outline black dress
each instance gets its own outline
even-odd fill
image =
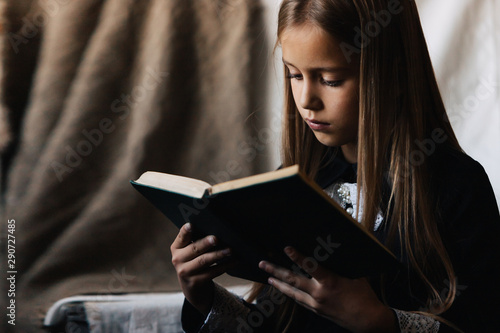
[[[455,270],[457,287],[456,299],[450,309],[440,316],[465,332],[500,332],[500,217],[496,200],[489,180],[482,166],[465,154],[451,149],[441,148],[428,158],[432,174],[432,188],[429,192],[438,218],[438,228]],[[426,311],[426,290],[416,275],[408,268],[384,276],[385,300],[391,308],[406,311]],[[300,306],[295,314],[290,332],[349,332],[334,323]],[[355,182],[356,174],[356,165],[348,164],[340,154],[327,167],[320,171],[316,182],[323,188],[340,181]],[[185,332],[197,332],[205,319],[185,300],[182,319]],[[373,233],[382,243],[386,243],[387,229],[384,224]],[[265,324],[261,326],[253,332],[271,332],[272,322],[277,319],[270,315]],[[409,267],[405,252],[393,247],[391,249],[405,267]],[[374,290],[381,296],[381,282],[378,277],[370,280]],[[442,295],[446,295],[450,282],[444,279],[440,290]],[[441,322],[439,332],[456,332],[452,328]],[[263,293],[258,301],[265,301],[267,293]],[[244,302],[245,306],[255,310],[255,306]],[[234,331],[228,326],[227,332]]]

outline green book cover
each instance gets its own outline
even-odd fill
[[[282,251],[287,246],[293,246],[307,257],[305,265],[321,265],[343,276],[354,278],[379,274],[392,269],[397,269],[399,264],[394,255],[387,249],[370,233],[347,213],[316,184],[299,171],[298,165],[286,168],[211,186],[200,181],[178,176],[156,173],[130,183],[179,228],[190,221],[200,236],[215,235],[226,246],[230,247],[238,261],[238,265],[227,274],[254,281],[266,283],[268,275],[257,267],[262,259],[296,271],[300,270]]]

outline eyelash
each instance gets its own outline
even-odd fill
[[[321,81],[324,84],[330,87],[339,87],[342,83],[344,81],[340,80],[332,81],[327,81],[322,78]]]
[[[325,86],[333,87],[337,87],[341,85],[343,81],[342,80],[330,81],[324,80],[322,77],[321,79],[321,83],[327,85]],[[301,74],[288,74],[287,77],[289,79],[295,79],[300,80],[303,78]]]
[[[298,79],[298,80],[302,79],[302,75],[298,74],[288,74],[287,77],[289,79]]]

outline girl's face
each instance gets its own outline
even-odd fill
[[[317,139],[324,145],[341,147],[345,157],[348,161],[354,163],[357,159],[357,145],[359,102],[359,64],[356,60],[349,64],[342,51],[337,40],[322,29],[310,24],[306,24],[284,30],[280,40],[282,48],[284,65],[288,67],[294,101],[301,116],[314,133]]]

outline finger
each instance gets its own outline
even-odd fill
[[[224,265],[220,263],[223,259],[228,259],[231,255],[231,249],[224,249],[222,250],[214,251],[205,253],[196,257],[191,260],[186,262],[183,267],[184,271],[188,272],[192,275],[198,274],[204,271],[210,271],[214,265]]]
[[[310,309],[313,309],[309,304],[313,301],[311,296],[307,293],[283,281],[282,281],[272,277],[268,279],[269,284],[280,291],[287,296],[294,300],[298,303]]]
[[[334,274],[331,272],[326,270],[321,266],[320,266],[318,262],[315,258],[311,257],[307,257],[302,254],[292,247],[287,247],[283,250],[287,255],[295,264],[312,277],[318,281],[322,280],[329,274]]]
[[[218,263],[215,265],[210,266],[207,270],[207,272],[201,277],[208,279],[213,279],[227,272],[230,268],[234,267],[237,263],[238,262],[234,259],[230,259],[229,261],[226,261],[222,263]]]
[[[208,252],[214,251],[217,244],[217,239],[214,235],[210,235],[203,238],[193,242],[187,246],[183,250],[183,254],[186,261],[190,261],[197,257]]]
[[[275,265],[265,261],[259,262],[259,267],[269,274],[273,276],[296,289],[305,290],[309,290],[311,286],[311,280],[297,273],[292,271]],[[297,266],[297,271],[299,270]]]
[[[172,244],[171,248],[174,249],[180,249],[185,247],[191,243],[192,239],[192,227],[191,223],[186,223],[181,227],[177,236]]]
[[[188,245],[181,248],[176,247],[182,242],[180,240],[179,243],[174,242],[171,247],[172,257],[172,263],[176,266],[181,265],[188,262],[205,253],[215,250],[215,246],[217,245],[217,239],[211,235],[194,242],[192,242]]]

